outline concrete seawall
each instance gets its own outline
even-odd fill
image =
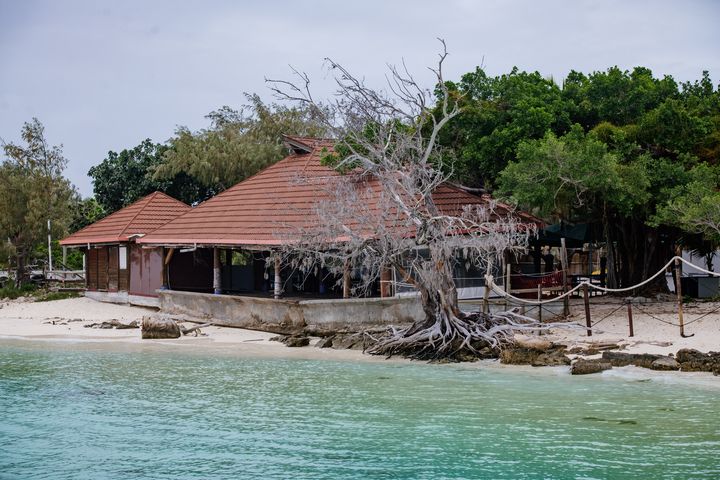
[[[218,325],[267,331],[286,334],[303,332],[321,334],[342,331],[358,331],[363,329],[382,327],[389,325],[406,325],[424,316],[419,300],[416,296],[405,297],[304,300],[276,299],[246,296],[221,295],[165,290],[158,290],[161,313],[186,316],[201,321],[211,321]]]

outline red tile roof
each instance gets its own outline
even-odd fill
[[[309,224],[315,216],[317,202],[329,197],[321,186],[340,174],[331,168],[321,165],[322,152],[333,148],[333,141],[299,137],[288,137],[295,152],[284,159],[199,205],[183,215],[164,225],[137,242],[144,244],[175,245],[216,245],[257,247],[279,245],[296,229]],[[436,205],[447,214],[458,214],[466,204],[485,204],[490,200],[490,196],[478,196],[451,185],[442,185],[433,195]],[[532,223],[537,223],[535,217],[527,215],[526,219]],[[306,148],[296,148],[308,146],[309,153],[301,153]],[[368,187],[373,188],[369,181]]]
[[[128,241],[132,235],[139,234],[145,235],[153,231],[177,217],[188,211],[191,207],[161,192],[157,191],[76,232],[60,241],[60,245],[84,245],[90,243],[108,243]]]

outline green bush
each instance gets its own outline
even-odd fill
[[[11,299],[15,299],[22,296],[26,296],[30,295],[36,291],[37,287],[32,284],[23,284],[18,288],[11,284],[0,288],[0,299],[7,298]]]
[[[82,295],[77,292],[49,292],[44,294],[37,297],[34,301],[41,302],[59,300],[71,298],[76,298]]]

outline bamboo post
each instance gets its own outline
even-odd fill
[[[587,330],[587,335],[588,337],[592,336],[592,330],[591,332],[592,325],[591,321],[590,308],[588,288],[588,284],[583,284],[583,293],[585,313]]]
[[[563,287],[562,292],[566,293],[568,289],[568,282],[567,284],[568,276],[568,259],[567,255],[566,242],[565,238],[561,238],[561,267],[563,272],[562,279]],[[570,315],[569,298],[567,295],[563,300],[563,313],[564,317],[568,317]]]
[[[675,264],[676,290],[678,311],[678,317],[679,321],[680,333],[681,337],[685,337],[684,328],[683,302],[682,293],[681,281],[680,264],[680,260],[676,257]]]
[[[632,306],[632,302],[628,300],[627,305],[629,332],[629,337],[634,337],[634,327],[633,323]]]

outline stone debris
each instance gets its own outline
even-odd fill
[[[113,320],[94,323],[84,325],[85,328],[112,329],[134,329],[139,328],[138,322],[134,320],[126,324],[114,318]],[[60,323],[60,325],[66,325],[67,321],[63,323]],[[55,324],[54,320],[51,324]]]
[[[677,361],[673,358],[669,356],[665,357],[666,356],[656,359],[651,365],[650,368],[654,370],[673,371],[679,370],[679,365]]]
[[[637,354],[609,351],[604,351],[601,358],[610,362],[615,367],[621,367],[631,365],[650,369],[653,362],[665,356],[664,355],[652,354]]]
[[[601,359],[578,359],[571,365],[571,375],[581,375],[598,373],[612,368],[612,364],[608,361]]]
[[[530,338],[517,339],[515,344],[504,349],[500,353],[500,361],[504,364],[542,366],[557,366],[570,364],[570,359],[565,355],[566,351],[566,345],[557,344],[544,339],[529,337]]]
[[[675,358],[679,365],[680,370],[686,372],[710,372],[716,375],[720,375],[720,352],[713,352],[703,353],[694,349],[680,349],[677,353]]]
[[[288,347],[296,348],[308,346],[310,342],[310,338],[306,336],[294,335],[280,336],[276,336],[269,339],[271,341],[277,341],[284,344]]]

